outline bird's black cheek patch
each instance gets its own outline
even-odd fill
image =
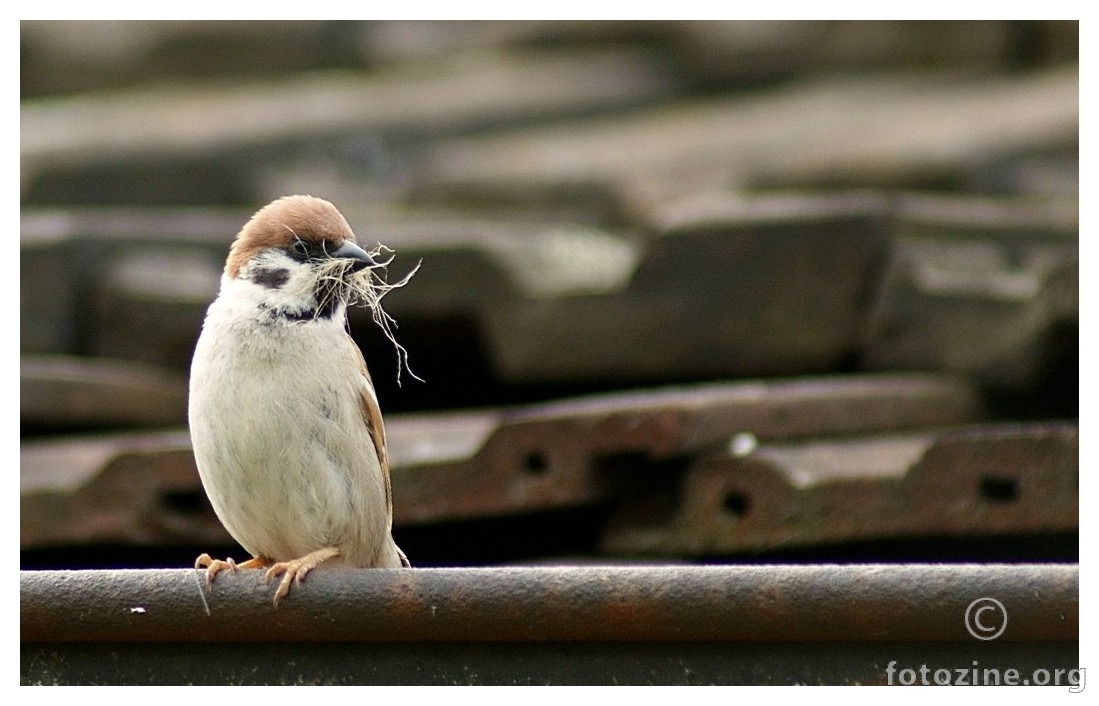
[[[286,284],[289,279],[290,275],[288,270],[283,268],[258,268],[252,271],[251,277],[252,281],[267,288],[274,289],[280,288]]]

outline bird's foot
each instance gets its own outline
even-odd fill
[[[273,577],[283,575],[273,598],[273,603],[276,608],[282,598],[288,594],[292,582],[298,585],[310,571],[320,564],[341,554],[339,549],[334,547],[326,547],[308,554],[300,558],[289,561],[276,563],[270,566],[266,573],[266,579],[269,583]]]
[[[216,575],[222,571],[227,570],[234,572],[240,569],[262,568],[271,564],[270,560],[260,557],[254,557],[238,565],[231,557],[224,560],[214,559],[204,552],[196,560],[194,566],[196,570],[206,567],[206,585],[209,590]]]

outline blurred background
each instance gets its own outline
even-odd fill
[[[384,299],[419,381],[397,373],[397,352],[362,310],[350,322],[378,387],[392,446],[396,538],[416,566],[585,562],[1078,561],[1078,23],[1072,22],[71,22],[21,22],[21,563],[23,568],[189,566],[198,552],[244,557],[213,516],[195,472],[186,431],[186,382],[191,353],[232,238],[254,211],[283,194],[309,193],[335,202],[364,244],[382,243],[396,251],[390,282],[423,263],[411,283]]]

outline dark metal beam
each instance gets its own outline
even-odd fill
[[[1005,684],[1012,673],[1020,683],[1044,683],[1068,689],[1073,680],[1083,681],[1076,642],[979,644],[974,640],[969,643],[858,643],[704,642],[583,642],[319,643],[304,649],[299,643],[22,643],[20,683],[33,684],[382,685],[856,685],[934,684],[937,677],[965,675],[967,684]]]

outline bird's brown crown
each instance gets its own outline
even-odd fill
[[[281,198],[267,205],[254,214],[241,230],[232,244],[224,271],[231,277],[236,278],[242,266],[260,251],[271,248],[287,248],[298,239],[308,242],[324,242],[336,247],[347,241],[355,242],[355,236],[346,220],[333,204],[323,199],[305,195],[295,195]]]

